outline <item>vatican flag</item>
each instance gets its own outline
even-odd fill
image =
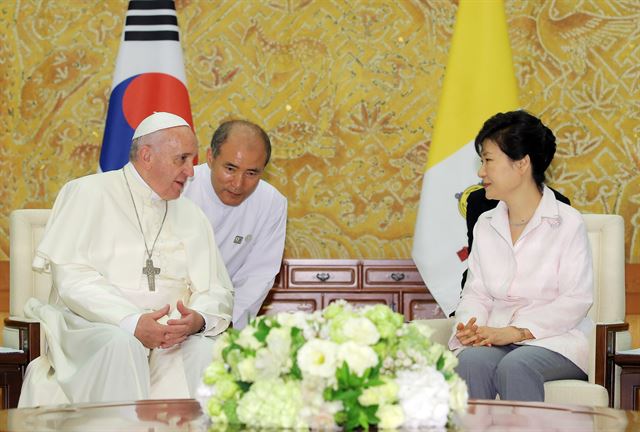
[[[127,163],[133,132],[140,122],[155,111],[171,112],[182,117],[193,127],[189,96],[187,89],[179,31],[174,0],[131,0],[129,4],[120,48],[118,53],[100,157],[100,170],[105,171],[119,169]]]
[[[512,61],[503,2],[499,0],[460,0],[444,81],[424,177],[414,236],[412,256],[429,290],[444,313],[448,315],[455,310],[460,297],[462,272],[467,268],[466,209],[466,194],[478,187],[479,158],[475,152],[473,141],[486,119],[499,112],[518,109],[517,86]]]

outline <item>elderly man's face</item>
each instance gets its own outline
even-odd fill
[[[219,154],[214,157],[210,147],[207,152],[207,161],[211,171],[211,180],[214,191],[223,203],[230,206],[238,206],[253,193],[258,185],[264,170],[266,161],[266,149],[261,137],[248,127],[236,126],[230,131],[226,141],[221,145]]]
[[[188,178],[194,175],[193,160],[197,153],[197,139],[189,127],[181,126],[159,131],[149,135],[148,140],[143,144],[139,154],[144,167],[142,175],[144,179],[148,184],[162,199],[171,200],[179,197]]]

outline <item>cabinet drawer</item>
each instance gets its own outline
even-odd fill
[[[268,296],[263,304],[259,314],[273,315],[282,312],[313,312],[322,308],[322,293],[295,293],[271,292]]]
[[[408,321],[419,319],[425,319],[446,318],[443,312],[432,296],[428,293],[403,293],[402,305],[403,307],[403,313]]]
[[[363,288],[398,287],[410,288],[417,287],[424,287],[425,285],[420,274],[415,266],[400,267],[382,266],[363,266]]]
[[[346,292],[344,293],[336,292],[324,293],[323,307],[327,306],[331,303],[337,300],[342,299],[357,307],[379,304],[387,304],[393,311],[398,311],[399,298],[399,294],[395,293],[368,293]]]
[[[348,267],[299,266],[293,265],[289,265],[288,272],[288,289],[307,288],[319,289],[332,288],[337,288],[358,289],[358,266]]]

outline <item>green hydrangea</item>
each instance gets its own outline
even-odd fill
[[[388,306],[381,304],[369,308],[365,313],[365,316],[374,323],[377,329],[380,334],[381,338],[392,338],[402,326],[404,322],[404,318],[401,314],[393,312]]]
[[[340,301],[336,301],[327,306],[322,312],[324,317],[329,320],[334,318],[344,313],[348,308],[350,311],[350,306],[344,302]]]
[[[239,401],[237,408],[237,415],[240,422],[258,428],[274,428],[278,429],[287,428],[306,428],[299,411],[303,408],[303,401],[299,381],[285,381],[280,378],[256,381]]]
[[[405,333],[399,341],[397,349],[406,353],[412,352],[416,352],[422,355],[426,359],[430,358],[430,354],[429,350],[432,345],[431,341],[425,335],[417,324],[412,322],[405,326]]]
[[[213,385],[219,380],[226,377],[230,377],[223,362],[224,361],[214,361],[205,369],[203,379],[204,383],[209,385]]]

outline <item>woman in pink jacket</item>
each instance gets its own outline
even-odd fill
[[[458,351],[459,364],[456,370],[468,385],[471,398],[494,399],[498,393],[503,400],[544,401],[544,381],[563,379],[587,379],[588,337],[594,326],[587,316],[593,298],[593,274],[589,243],[584,222],[578,211],[556,199],[551,190],[544,185],[545,171],[553,159],[556,147],[554,134],[539,119],[523,110],[497,114],[485,122],[475,140],[476,150],[482,159],[478,174],[485,189],[487,198],[501,200],[496,208],[482,214],[474,228],[474,244],[469,261],[469,274],[455,315],[457,323],[449,343],[450,348]]]

